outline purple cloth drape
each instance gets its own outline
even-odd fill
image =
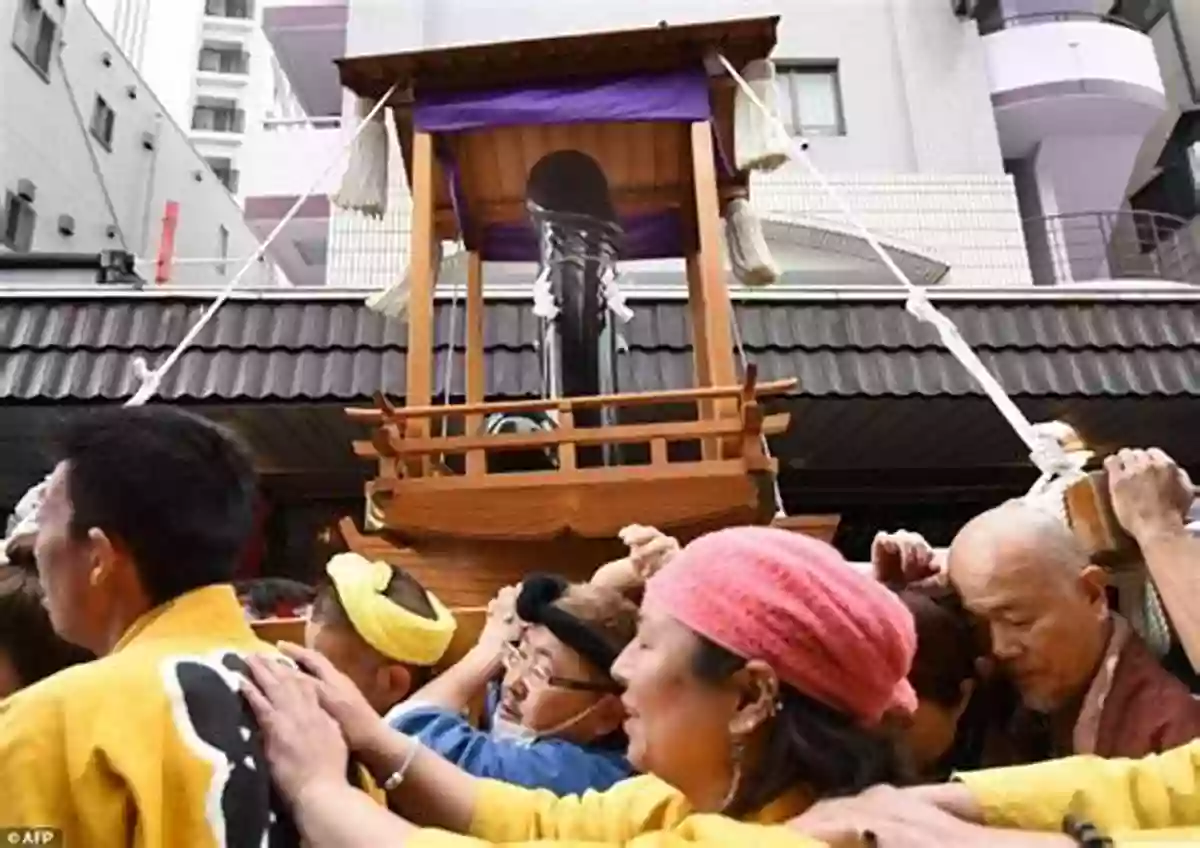
[[[414,125],[417,130],[434,133],[459,132],[493,127],[598,122],[641,121],[674,121],[687,122],[707,120],[711,117],[708,82],[703,68],[666,74],[629,76],[563,86],[531,86],[498,90],[451,93],[417,93],[414,109]]]
[[[683,231],[679,214],[673,211],[622,217],[623,236],[620,240],[620,258],[625,261],[636,260],[674,258],[684,255]],[[539,258],[537,238],[532,223],[491,225],[485,229],[479,249],[484,261],[519,262],[536,262]]]

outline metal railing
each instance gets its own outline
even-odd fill
[[[267,131],[322,129],[332,129],[341,128],[341,116],[327,116],[275,117],[263,119],[262,128]]]
[[[1200,251],[1191,222],[1176,216],[1151,212],[1123,210],[1069,214],[1024,219],[1023,223],[1034,283],[1044,285],[1102,280],[1145,279],[1192,283],[1200,283]]]
[[[1087,21],[1105,23],[1141,32],[1140,28],[1131,22],[1118,16],[1093,12],[1064,10],[1064,11],[1006,15],[1001,12],[981,15],[978,19],[980,35],[986,35],[1005,30],[1026,26],[1034,26],[1052,23],[1075,21]]]

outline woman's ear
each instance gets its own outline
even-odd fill
[[[778,710],[780,688],[777,675],[768,664],[760,660],[751,660],[733,676],[733,682],[738,688],[738,703],[730,724],[730,731],[736,736],[745,736],[766,723]]]

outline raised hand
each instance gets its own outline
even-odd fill
[[[279,649],[298,664],[314,683],[314,690],[320,706],[335,720],[351,750],[360,751],[369,748],[370,743],[385,725],[382,719],[353,682],[320,653],[291,643],[280,643]]]
[[[1164,452],[1156,448],[1144,449],[1124,449],[1106,458],[1105,464],[1113,510],[1118,522],[1139,543],[1161,532],[1176,532],[1182,530],[1194,497],[1192,484],[1185,472]]]
[[[874,538],[871,549],[871,561],[877,579],[883,582],[910,584],[943,579],[943,569],[936,557],[934,549],[920,534],[905,530],[892,532],[880,532]]]
[[[647,580],[667,563],[681,549],[678,540],[653,527],[638,525],[630,525],[620,530],[619,537],[630,548],[629,561],[636,575],[643,581]]]
[[[243,685],[243,694],[254,713],[263,734],[267,759],[279,790],[294,803],[310,784],[343,784],[346,780],[348,749],[339,724],[322,706],[319,696],[320,682],[280,660],[251,655],[245,659],[251,676]]]

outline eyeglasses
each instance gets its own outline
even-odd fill
[[[514,671],[526,678],[546,686],[574,691],[594,692],[609,694],[618,694],[623,690],[614,682],[595,682],[557,676],[552,671],[550,658],[543,655],[531,657],[516,644],[507,643],[504,650],[503,663],[507,670]]]

